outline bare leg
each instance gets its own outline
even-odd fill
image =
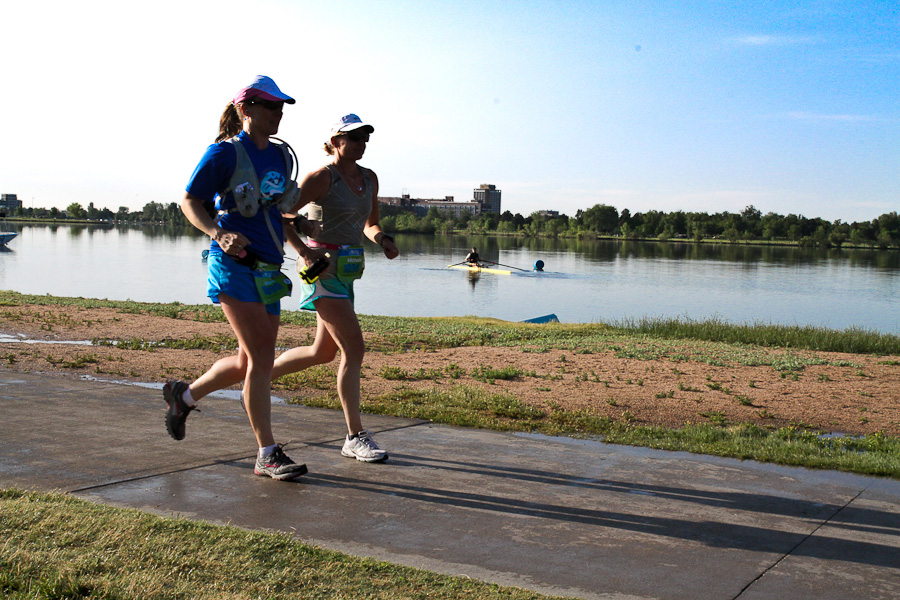
[[[317,312],[325,330],[341,351],[341,357],[337,377],[337,389],[342,405],[349,434],[353,435],[363,430],[360,413],[360,373],[365,350],[364,339],[352,303],[349,299],[337,299],[323,298],[315,301]]]
[[[273,380],[288,374],[297,372],[316,365],[329,363],[334,360],[338,347],[327,330],[321,316],[317,315],[317,332],[312,346],[296,347],[286,351],[276,358],[273,368],[272,376]]]
[[[225,295],[220,295],[219,299],[225,314],[237,337],[240,347],[237,362],[238,366],[245,361],[245,369],[243,394],[245,404],[259,447],[267,447],[275,443],[271,427],[271,404],[270,391],[272,367],[274,359],[279,317],[267,313],[264,304],[258,303],[242,302]],[[226,362],[225,367],[219,373],[217,381],[216,374],[210,375],[209,380],[220,383],[234,377],[238,370],[233,363]]]
[[[220,390],[237,384],[245,380],[247,365],[247,357],[242,348],[239,348],[238,354],[220,359],[206,372],[190,384],[191,397],[196,401],[215,391]]]
[[[276,361],[273,370],[273,379],[291,373],[319,364],[331,362],[334,358],[337,350],[342,351],[337,377],[337,389],[342,405],[349,434],[353,435],[363,430],[360,414],[360,373],[365,349],[363,336],[351,300],[345,299],[321,298],[315,302],[317,313],[317,327],[316,338],[311,346],[293,348],[280,355]]]

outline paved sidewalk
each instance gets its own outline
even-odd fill
[[[188,419],[186,440],[177,443],[165,433],[162,391],[117,383],[0,373],[0,487],[64,491],[88,500],[244,527],[285,531],[304,541],[356,555],[560,595],[587,598],[646,599],[900,599],[900,481],[602,444],[594,442],[459,429],[413,420],[366,415],[365,422],[392,457],[385,464],[364,464],[339,455],[344,428],[339,412],[284,405],[272,407],[274,428],[279,442],[294,438],[287,454],[311,470],[296,482],[280,482],[253,476],[254,440],[240,405],[235,400],[210,398]]]

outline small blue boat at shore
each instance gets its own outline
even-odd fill
[[[528,323],[535,323],[539,324],[550,323],[558,323],[559,320],[556,314],[552,313],[547,315],[546,315],[524,320],[519,322]]]

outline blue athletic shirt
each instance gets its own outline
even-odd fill
[[[209,146],[193,174],[186,188],[188,193],[208,203],[215,203],[216,209],[225,210],[235,207],[232,194],[223,195],[237,166],[236,151],[231,143],[225,141]],[[260,208],[255,216],[250,218],[245,217],[235,210],[220,217],[219,225],[223,230],[242,233],[252,242],[247,248],[265,262],[280,264],[284,261],[281,251],[284,240],[281,213],[275,205],[268,208]],[[264,151],[260,151],[243,130],[238,136],[255,168],[259,180],[262,199],[268,200],[284,191],[289,175],[282,150],[271,142]],[[264,219],[264,210],[269,210],[269,217],[280,242],[278,247],[275,243]],[[221,254],[222,250],[214,240],[210,244],[210,254]]]

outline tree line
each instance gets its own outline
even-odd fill
[[[585,210],[578,210],[574,217],[536,212],[527,217],[507,211],[501,214],[491,213],[456,215],[433,206],[426,215],[420,216],[409,210],[393,206],[382,205],[381,226],[387,231],[426,233],[454,233],[516,235],[536,237],[596,238],[609,237],[666,241],[679,239],[699,242],[705,240],[786,242],[819,247],[840,247],[846,244],[888,248],[900,245],[900,217],[897,212],[886,213],[870,221],[847,223],[840,220],[832,221],[793,214],[782,215],[771,212],[764,215],[752,205],[737,213],[721,212],[715,213],[676,211],[672,212],[652,211],[632,213],[627,209],[619,211],[613,206],[599,204]]]
[[[793,214],[783,215],[771,212],[764,215],[751,204],[739,213],[720,212],[716,213],[676,211],[672,212],[654,211],[631,213],[627,208],[620,211],[611,205],[599,204],[585,210],[578,210],[573,217],[536,212],[526,217],[506,211],[502,213],[458,214],[432,207],[423,217],[408,209],[381,204],[381,224],[384,230],[405,233],[442,234],[460,233],[482,235],[486,234],[589,239],[607,237],[664,241],[673,240],[689,240],[699,242],[704,240],[784,242],[821,247],[839,247],[849,245],[887,248],[900,246],[900,216],[896,211],[883,214],[873,220],[848,223],[841,220],[830,221]],[[96,208],[92,202],[85,208],[79,203],[71,203],[63,212],[56,208],[19,208],[10,216],[40,219],[65,219],[127,222],[179,223],[185,221],[179,204],[150,202],[135,212],[122,205],[116,212],[106,208]]]
[[[137,223],[144,222],[167,223],[175,223],[184,218],[179,204],[172,202],[166,205],[156,202],[149,202],[140,210],[133,211],[123,205],[115,212],[108,208],[96,208],[92,201],[86,208],[76,202],[68,205],[64,211],[54,207],[49,209],[43,208],[31,208],[19,207],[10,215],[11,217],[40,219],[118,222]]]

